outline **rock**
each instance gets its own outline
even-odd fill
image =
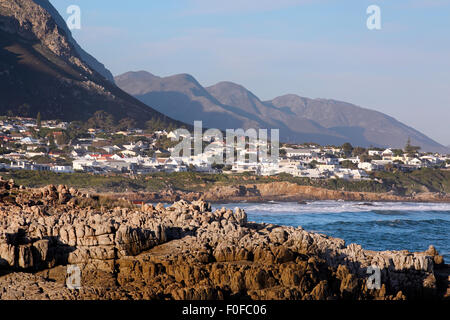
[[[322,281],[315,286],[310,295],[314,300],[325,300],[328,296],[328,284],[326,280]]]
[[[224,208],[211,212],[211,205],[202,200],[189,201],[181,200],[166,208],[162,204],[98,209],[76,207],[85,195],[66,186],[49,186],[39,189],[18,190],[15,200],[0,205],[0,268],[10,274],[0,277],[0,299],[7,298],[15,299],[56,297],[66,299],[116,299],[123,298],[146,299],[221,299],[229,297],[248,297],[255,299],[403,299],[422,297],[438,297],[444,290],[444,281],[438,281],[434,266],[443,265],[435,248],[431,246],[426,252],[388,251],[380,252],[365,250],[358,244],[345,245],[343,240],[305,231],[301,228],[283,227],[267,224],[248,224],[245,210],[237,209],[233,212]],[[76,294],[64,287],[66,265],[75,264],[82,268],[83,280],[90,285]],[[366,287],[368,266],[378,266],[381,270],[381,290],[370,290]],[[92,206],[97,207],[98,199],[91,198]]]

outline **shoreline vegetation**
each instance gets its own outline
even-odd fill
[[[340,179],[315,179],[293,177],[289,175],[267,176],[259,176],[248,174],[205,174],[194,172],[168,173],[157,173],[133,176],[120,174],[98,175],[83,173],[60,173],[29,171],[12,171],[0,173],[5,180],[13,179],[17,184],[27,187],[40,187],[51,184],[56,185],[65,185],[83,190],[88,193],[130,200],[149,202],[174,202],[183,198],[190,201],[201,199],[214,203],[235,202],[301,201],[324,200],[410,202],[450,202],[450,170],[434,169],[422,169],[410,173],[398,172],[376,172],[371,175],[374,180],[364,181],[351,181]]]

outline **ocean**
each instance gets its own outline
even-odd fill
[[[450,204],[440,203],[414,203],[382,202],[370,203],[339,201],[308,201],[306,205],[293,202],[284,202],[217,204],[213,205],[214,210],[223,207],[233,209],[238,206],[246,211],[249,221],[296,227],[301,226],[306,230],[344,239],[346,244],[355,243],[362,245],[363,249],[376,250],[408,250],[412,252],[426,250],[431,243],[444,258],[446,263],[450,263]]]

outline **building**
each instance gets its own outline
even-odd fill
[[[73,173],[74,171],[72,167],[73,166],[65,166],[55,165],[50,167],[50,171],[57,173]]]
[[[289,158],[311,157],[316,154],[315,153],[312,149],[286,149],[286,156]]]
[[[387,149],[382,152],[382,156],[383,160],[388,160],[392,158],[394,154],[392,150],[389,148]]]
[[[378,165],[375,163],[373,162],[376,160],[373,160],[372,163],[368,162],[362,162],[358,164],[358,169],[360,169],[369,172],[380,170],[384,167],[380,165]]]
[[[382,156],[383,152],[384,151],[376,150],[368,150],[368,155],[371,156]]]

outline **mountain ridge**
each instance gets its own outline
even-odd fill
[[[411,127],[404,124],[392,117],[383,113],[349,103],[331,99],[312,99],[293,94],[286,94],[267,101],[262,101],[254,94],[243,86],[229,81],[222,81],[210,86],[202,87],[194,77],[183,74],[174,75],[167,77],[159,77],[149,73],[152,77],[146,76],[146,71],[124,73],[115,77],[115,81],[118,86],[148,105],[152,105],[155,109],[177,119],[185,117],[189,120],[203,120],[206,127],[216,127],[220,129],[231,128],[280,128],[280,139],[284,142],[300,143],[305,142],[315,142],[323,144],[340,144],[347,142],[366,147],[388,147],[403,148],[410,137],[412,143],[419,145],[426,151],[449,152],[447,148]],[[184,99],[175,99],[180,93]],[[134,91],[131,87],[139,88],[139,92]],[[202,96],[199,100],[194,92]],[[175,103],[170,103],[171,98],[174,98]],[[180,83],[180,77],[185,80]],[[195,101],[195,108],[191,107]],[[163,94],[165,99],[160,99]]]
[[[55,21],[59,28],[61,28],[66,34],[70,42],[74,47],[77,52],[80,56],[82,60],[86,62],[89,66],[100,74],[108,80],[114,83],[114,78],[111,72],[100,62],[94,57],[87,52],[77,43],[73,37],[71,32],[63,18],[62,18],[58,12],[48,0],[31,0],[40,6],[48,12],[52,17]]]
[[[143,128],[146,121],[155,120],[176,126],[183,126],[181,122],[175,121],[151,108],[118,88],[114,83],[94,69],[89,63],[84,61],[75,45],[76,41],[66,33],[67,27],[60,27],[62,19],[58,14],[60,24],[54,19],[57,12],[47,0],[0,0],[0,96],[0,114],[6,114],[35,117],[39,111],[43,119],[59,119],[67,121],[79,120],[84,121],[91,117],[95,112],[102,110],[112,114],[116,120],[132,118]],[[101,65],[96,59],[89,62],[95,65],[96,61]],[[45,9],[50,5],[54,10]]]
[[[159,77],[152,75],[146,75],[142,70],[135,73],[126,73],[115,77],[115,81],[118,86],[148,105],[152,105],[155,109],[175,119],[182,119],[186,122],[191,123],[196,120],[203,120],[205,127],[224,129],[229,128],[278,128],[285,133],[283,139],[298,136],[298,131],[302,132],[302,136],[308,141],[314,138],[319,142],[331,141],[335,143],[345,143],[344,139],[338,138],[333,134],[329,133],[327,129],[318,127],[314,122],[305,119],[297,121],[303,123],[303,127],[310,128],[309,132],[304,130],[300,127],[293,131],[283,123],[289,119],[271,118],[263,119],[256,114],[235,106],[224,104],[218,99],[212,95],[212,88],[203,88],[194,77],[186,74],[179,74],[166,77]],[[263,105],[256,96],[252,95],[259,107],[267,111],[268,107]],[[141,83],[142,79],[150,81],[147,87]]]

